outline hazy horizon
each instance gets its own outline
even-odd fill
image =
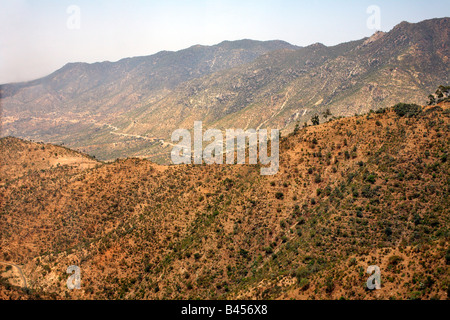
[[[0,83],[29,81],[48,75],[70,62],[85,62],[90,63],[108,61],[114,62],[124,58],[151,55],[161,51],[177,51],[196,45],[214,45],[226,40],[230,41],[249,39],[262,41],[273,40],[282,40],[298,46],[305,46],[319,42],[329,46],[370,36],[378,30],[388,31],[403,20],[413,23],[433,18],[442,18],[450,15],[450,10],[443,0],[419,1],[349,1],[342,3],[327,1],[316,3],[289,0],[281,1],[264,0],[260,1],[193,1],[189,3],[178,1],[122,1],[118,0],[89,2],[84,0],[58,1],[0,0],[1,9],[0,16]],[[379,9],[379,28],[369,27],[367,22],[376,12],[372,10],[373,6]]]

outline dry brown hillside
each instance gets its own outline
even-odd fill
[[[33,143],[29,141],[11,137],[0,138],[0,148],[1,152],[0,161],[0,184],[7,183],[9,180],[18,178],[36,171],[48,169],[61,166],[67,166],[79,168],[81,170],[93,167],[99,163],[93,158],[75,151],[59,146],[49,144],[37,143]]]
[[[21,264],[32,293],[71,299],[188,299],[231,299],[235,298],[266,299],[447,299],[450,293],[449,200],[449,103],[403,110],[389,108],[354,117],[337,119],[319,125],[302,128],[282,140],[280,151],[280,170],[276,176],[260,176],[259,165],[194,165],[161,167],[142,159],[125,159],[81,171],[69,167],[35,170],[0,187],[2,197],[0,221],[0,260]],[[82,290],[66,289],[66,268],[74,263],[82,269]],[[382,289],[373,291],[365,289],[368,265],[378,265],[381,270]],[[23,162],[12,162],[6,166],[15,174],[25,162],[29,166],[29,157],[23,157]],[[37,144],[29,143],[28,152],[36,153]]]

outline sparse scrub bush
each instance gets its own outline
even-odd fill
[[[282,192],[276,192],[275,194],[275,198],[280,200],[284,199],[284,193]]]

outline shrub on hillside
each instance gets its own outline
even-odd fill
[[[388,265],[391,266],[396,266],[401,263],[404,259],[402,257],[395,255],[390,257],[389,256]]]
[[[393,108],[397,115],[401,117],[405,116],[410,117],[419,114],[421,110],[421,107],[418,105],[414,104],[398,103]]]
[[[284,194],[281,192],[277,192],[275,195],[276,198],[280,200],[284,198]]]

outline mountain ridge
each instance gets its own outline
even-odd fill
[[[106,160],[129,156],[147,157],[164,164],[168,161],[168,150],[161,141],[168,140],[172,131],[179,128],[192,128],[193,122],[201,120],[206,125],[221,128],[254,128],[271,127],[281,129],[286,133],[291,132],[297,123],[308,122],[316,114],[322,122],[327,120],[323,115],[329,109],[333,117],[345,116],[389,106],[400,100],[421,103],[424,96],[439,85],[448,83],[449,36],[450,18],[438,18],[415,23],[402,23],[386,33],[329,47],[319,44],[298,48],[279,41],[265,43],[266,52],[260,48],[265,42],[246,40],[221,43],[211,47],[193,47],[172,53],[160,53],[158,57],[146,58],[127,58],[115,63],[71,66],[75,71],[56,73],[53,85],[47,90],[42,85],[20,89],[2,86],[3,125],[2,134],[68,145]],[[222,49],[228,46],[251,47],[249,51]],[[211,50],[221,56],[218,71]],[[7,95],[13,90],[19,90],[13,95]],[[109,78],[101,72],[114,75]]]

